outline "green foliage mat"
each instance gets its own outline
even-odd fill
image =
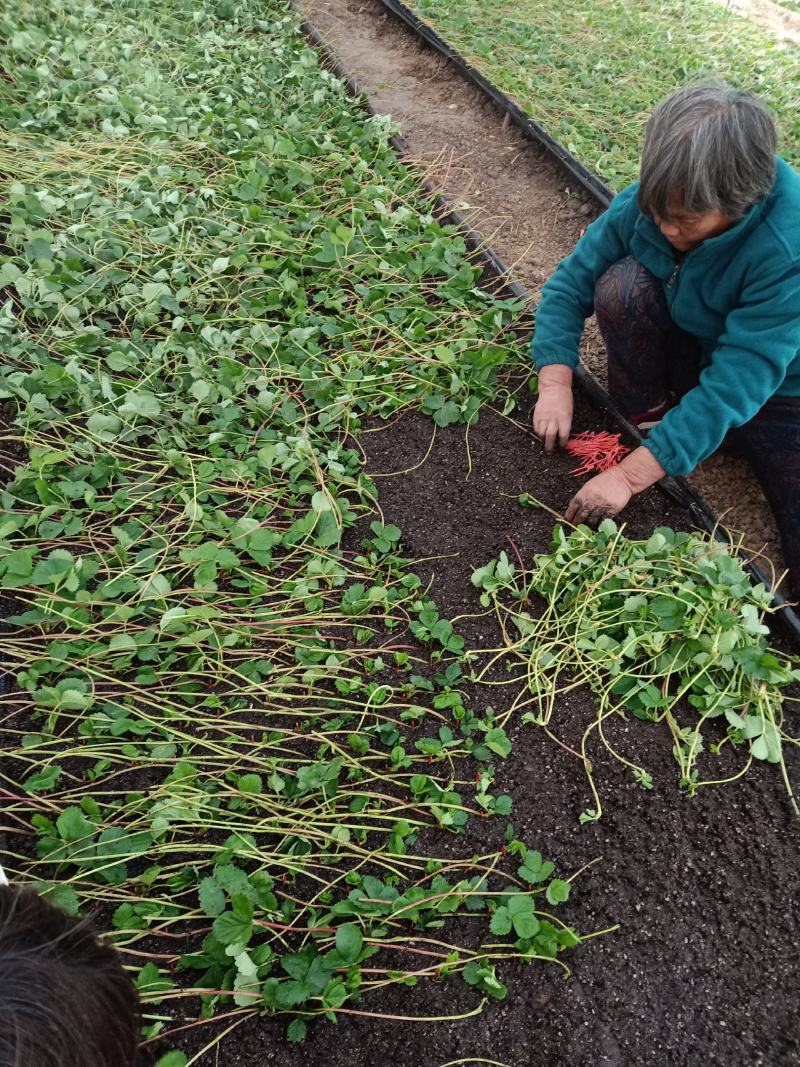
[[[414,0],[408,5],[502,90],[511,96],[592,171],[619,190],[637,178],[645,122],[656,103],[670,91],[693,77],[714,74],[760,95],[776,112],[783,135],[780,152],[789,161],[800,165],[800,113],[797,107],[797,87],[800,82],[800,50],[711,0],[585,0],[561,5],[548,0]]]
[[[0,577],[10,627],[1,649],[20,686],[5,702],[4,784],[12,843],[9,874],[36,883],[64,908],[94,907],[138,974],[150,1040],[168,1034],[172,1011],[226,1012],[227,1028],[259,1011],[292,1015],[289,1037],[301,1040],[308,1018],[339,1013],[380,987],[458,971],[475,990],[474,1009],[505,992],[494,965],[505,956],[554,958],[579,937],[537,903],[560,904],[570,885],[503,823],[494,847],[445,862],[420,834],[428,828],[462,831],[470,816],[509,815],[512,800],[492,793],[493,762],[511,749],[502,727],[465,706],[460,690],[463,642],[425,594],[400,548],[401,530],[384,524],[356,441],[362,418],[421,405],[439,426],[476,420],[481,403],[498,392],[497,369],[520,357],[512,325],[522,308],[484,291],[459,235],[436,221],[418,183],[388,148],[386,120],[367,117],[306,45],[284,3],[173,0],[151,5],[47,0],[2,15],[1,146],[5,244],[0,259],[1,392],[10,424],[4,447],[24,456],[1,496]],[[469,946],[447,944],[442,928],[457,914],[475,931]]]

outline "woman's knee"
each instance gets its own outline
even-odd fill
[[[596,283],[595,292],[595,312],[598,317],[614,320],[644,313],[652,316],[654,304],[664,300],[661,286],[657,279],[633,257],[628,256],[609,267]]]
[[[751,421],[734,432],[741,451],[749,461],[771,507],[779,529],[793,596],[800,597],[800,397],[773,397]]]

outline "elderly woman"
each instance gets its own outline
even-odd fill
[[[618,195],[545,284],[536,320],[532,354],[539,374],[539,394],[532,421],[548,452],[567,442],[572,420],[571,380],[584,320],[594,309],[607,350],[609,391],[624,413],[647,432],[646,441],[615,468],[589,480],[568,504],[567,520],[593,523],[624,508],[632,496],[666,475],[686,475],[723,443],[748,458],[776,515],[794,592],[800,595],[800,175],[776,155],[776,129],[769,111],[755,97],[718,82],[688,86],[673,93],[659,105],[648,122],[639,182]]]

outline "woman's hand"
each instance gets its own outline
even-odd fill
[[[566,520],[575,524],[584,523],[595,526],[604,518],[614,516],[625,507],[632,495],[642,491],[665,476],[665,471],[647,448],[642,445],[626,457],[619,465],[594,477],[581,488],[571,500],[565,513]]]
[[[565,445],[570,435],[573,411],[572,380],[572,369],[564,364],[552,364],[542,368],[538,375],[538,399],[533,412],[533,432],[543,441],[545,453],[550,453]]]
[[[595,527],[604,518],[614,516],[625,507],[633,494],[624,475],[617,467],[597,475],[584,485],[571,500],[565,513],[566,520],[574,524],[585,523]]]

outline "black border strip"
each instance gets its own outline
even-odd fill
[[[543,146],[557,163],[572,177],[605,209],[615,194],[511,100],[469,64],[440,37],[398,0],[380,0],[381,4],[456,66],[461,75],[485,92],[520,127],[528,138]],[[461,233],[469,250],[475,254],[505,292],[533,307],[533,300],[526,288],[512,277],[510,268],[476,231],[471,230],[464,216],[449,205],[430,183],[424,182],[441,220],[456,227]],[[699,527],[724,544],[733,545],[734,539],[726,528],[722,526],[705,500],[684,479],[667,476],[658,483],[659,488],[687,510]],[[301,20],[301,31],[321,56],[325,65],[342,80],[351,95],[360,99],[366,112],[371,115],[377,114],[366,92],[344,68],[332,47],[308,20]],[[584,365],[579,363],[573,377],[596,408],[607,413],[620,430],[638,441],[643,440],[640,431],[624,417],[601,384]],[[743,560],[752,577],[772,592],[776,615],[796,642],[800,644],[800,617],[782,594],[773,590],[765,574],[746,552],[737,548],[737,553]],[[402,137],[393,135],[389,141],[401,160],[409,158],[409,147]]]

